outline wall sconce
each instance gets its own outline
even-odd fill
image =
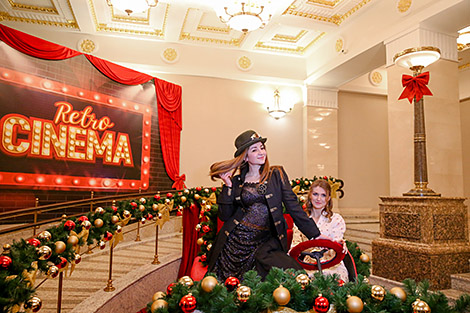
[[[278,89],[277,88],[274,92],[274,100],[272,105],[267,105],[267,108],[268,112],[273,118],[278,119],[283,117],[289,112],[292,110],[292,107],[281,103],[280,98],[280,94]]]
[[[419,47],[405,50],[395,55],[393,59],[394,63],[402,67],[408,68],[413,71],[413,77],[403,74],[402,83],[405,88],[399,99],[408,98],[409,102],[414,101],[414,181],[415,187],[402,195],[407,196],[441,196],[428,187],[428,182],[426,147],[425,121],[424,116],[424,104],[423,95],[432,95],[431,91],[426,86],[429,80],[429,72],[420,74],[425,67],[437,61],[440,57],[440,49],[433,47]]]

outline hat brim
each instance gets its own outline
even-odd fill
[[[267,138],[258,137],[246,143],[241,146],[235,151],[234,156],[235,157],[239,156],[243,151],[252,145],[256,143],[261,142],[264,144],[267,140]]]

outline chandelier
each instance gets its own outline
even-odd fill
[[[154,7],[158,4],[158,0],[130,0],[132,1],[126,0],[107,0],[107,4],[130,15],[134,13],[139,13],[144,12],[150,8],[150,7]]]
[[[282,118],[283,117],[289,112],[292,110],[292,107],[288,105],[281,103],[279,90],[277,88],[274,92],[274,100],[272,105],[268,105],[267,108],[269,115],[276,119]]]
[[[271,1],[263,0],[218,0],[218,6],[215,10],[220,20],[231,28],[245,33],[259,28],[263,28],[270,20],[272,15],[270,12],[270,7]]]
[[[460,45],[462,49],[465,48],[470,47],[470,26],[467,27],[463,29],[458,32],[459,36],[458,35],[457,41],[458,45]]]

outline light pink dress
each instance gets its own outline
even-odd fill
[[[325,217],[326,213],[324,211],[319,219],[317,223],[316,223],[321,233],[330,237],[335,241],[343,240],[343,237],[346,230],[346,225],[344,220],[340,214],[335,213],[329,218]],[[343,262],[333,267],[326,269],[322,270],[324,275],[338,274],[344,282],[348,282],[348,272]],[[292,247],[304,241],[308,240],[298,229],[294,224],[293,231],[293,236]],[[309,276],[313,276],[314,271],[307,271]],[[313,219],[313,214],[309,217]]]

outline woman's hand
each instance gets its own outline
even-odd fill
[[[219,175],[219,176],[224,183],[227,187],[232,187],[232,183],[231,178],[232,174],[231,172],[228,172],[224,173]]]
[[[322,234],[319,235],[319,236],[314,239],[324,239],[332,241],[339,243],[343,247],[342,251],[344,254],[348,252],[347,245],[345,240],[341,239],[337,241],[336,241],[332,238],[326,235]]]

